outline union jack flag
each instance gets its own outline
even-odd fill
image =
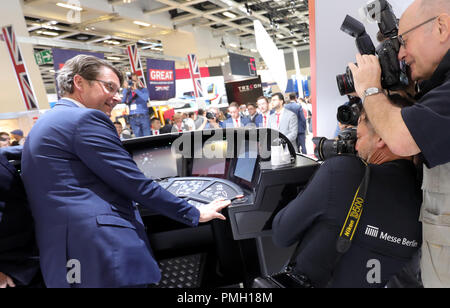
[[[28,76],[27,70],[25,64],[19,45],[16,39],[16,35],[12,26],[7,26],[2,28],[3,39],[6,43],[7,47],[16,75],[24,102],[27,110],[33,110],[38,109],[38,105],[36,97],[32,86],[31,81]]]
[[[133,73],[137,75],[140,85],[140,87],[145,88],[147,88],[144,72],[140,57],[138,52],[138,48],[137,44],[133,44],[135,45],[131,45],[127,46],[127,50],[130,62],[131,68]]]
[[[203,90],[201,82],[201,76],[200,69],[197,57],[193,54],[189,54],[188,57],[190,71],[194,86],[194,91],[196,98],[204,97]]]

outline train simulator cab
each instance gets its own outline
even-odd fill
[[[223,213],[228,220],[224,221],[216,220],[191,228],[143,208],[140,209],[154,253],[162,272],[162,280],[156,287],[192,288],[201,287],[249,287],[255,277],[280,271],[292,254],[294,247],[285,249],[277,247],[272,243],[271,230],[272,222],[277,212],[294,199],[305,186],[320,164],[312,159],[296,153],[288,139],[278,132],[268,129],[225,129],[221,130],[200,131],[153,136],[124,141],[125,148],[129,151],[140,170],[148,177],[156,181],[165,189],[199,208],[218,198],[231,199],[242,194],[244,198],[236,199]],[[284,143],[289,151],[290,161],[284,165],[273,167],[271,161],[271,146]]]

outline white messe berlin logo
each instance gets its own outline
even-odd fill
[[[373,226],[367,225],[367,227],[365,233],[366,235],[377,238],[378,237],[379,229],[379,228]]]
[[[408,247],[414,247],[412,248],[418,247],[418,242],[414,240],[408,240],[407,238],[403,237],[399,237],[391,235],[386,232],[381,231],[381,233],[378,227],[367,225],[365,231],[365,235],[382,240],[396,244]]]

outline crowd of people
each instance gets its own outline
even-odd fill
[[[271,128],[279,131],[287,137],[303,154],[307,154],[306,143],[306,135],[312,134],[312,106],[309,96],[305,99],[297,97],[296,93],[292,93],[285,97],[282,93],[275,93],[270,98],[263,96],[259,97],[256,101],[240,105],[233,101],[226,110],[211,106],[206,110],[200,109],[196,112],[177,112],[169,119],[164,120],[164,126],[160,119],[156,117],[149,118],[148,115],[140,121],[149,121],[149,129],[144,133],[136,123],[130,120],[136,116],[130,113],[129,120],[125,128],[122,123],[116,120],[114,123],[119,135],[122,140],[129,139],[135,137],[151,136],[172,133],[178,133],[199,130],[209,129],[254,127],[255,128]],[[143,124],[140,126],[147,126]]]

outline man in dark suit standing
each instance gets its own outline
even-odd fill
[[[29,197],[31,209],[35,220],[42,272],[47,287],[135,287],[160,282],[161,274],[151,249],[143,223],[135,202],[146,208],[193,227],[216,218],[226,219],[218,212],[229,205],[230,201],[216,201],[199,210],[168,192],[155,182],[145,177],[123,146],[109,117],[113,108],[120,101],[119,90],[122,83],[122,74],[106,61],[90,56],[80,55],[68,61],[58,74],[57,80],[62,99],[48,112],[37,121],[25,143],[22,161],[23,180]]]
[[[6,155],[2,152],[0,155],[0,288],[13,287],[26,287],[33,283],[37,282],[39,270],[39,258],[34,233],[34,224],[28,204],[22,181],[18,172],[9,162]]]
[[[296,94],[292,93],[289,96],[289,103],[285,104],[284,107],[289,110],[296,114],[298,121],[298,128],[297,143],[299,147],[300,145],[302,154],[307,154],[306,147],[306,118],[305,118],[302,106],[297,102],[297,98]]]
[[[248,117],[250,121],[250,123],[253,123],[256,127],[260,127],[262,125],[263,121],[263,116],[257,112],[257,104],[254,102],[252,102],[247,104],[247,108],[249,115]]]

